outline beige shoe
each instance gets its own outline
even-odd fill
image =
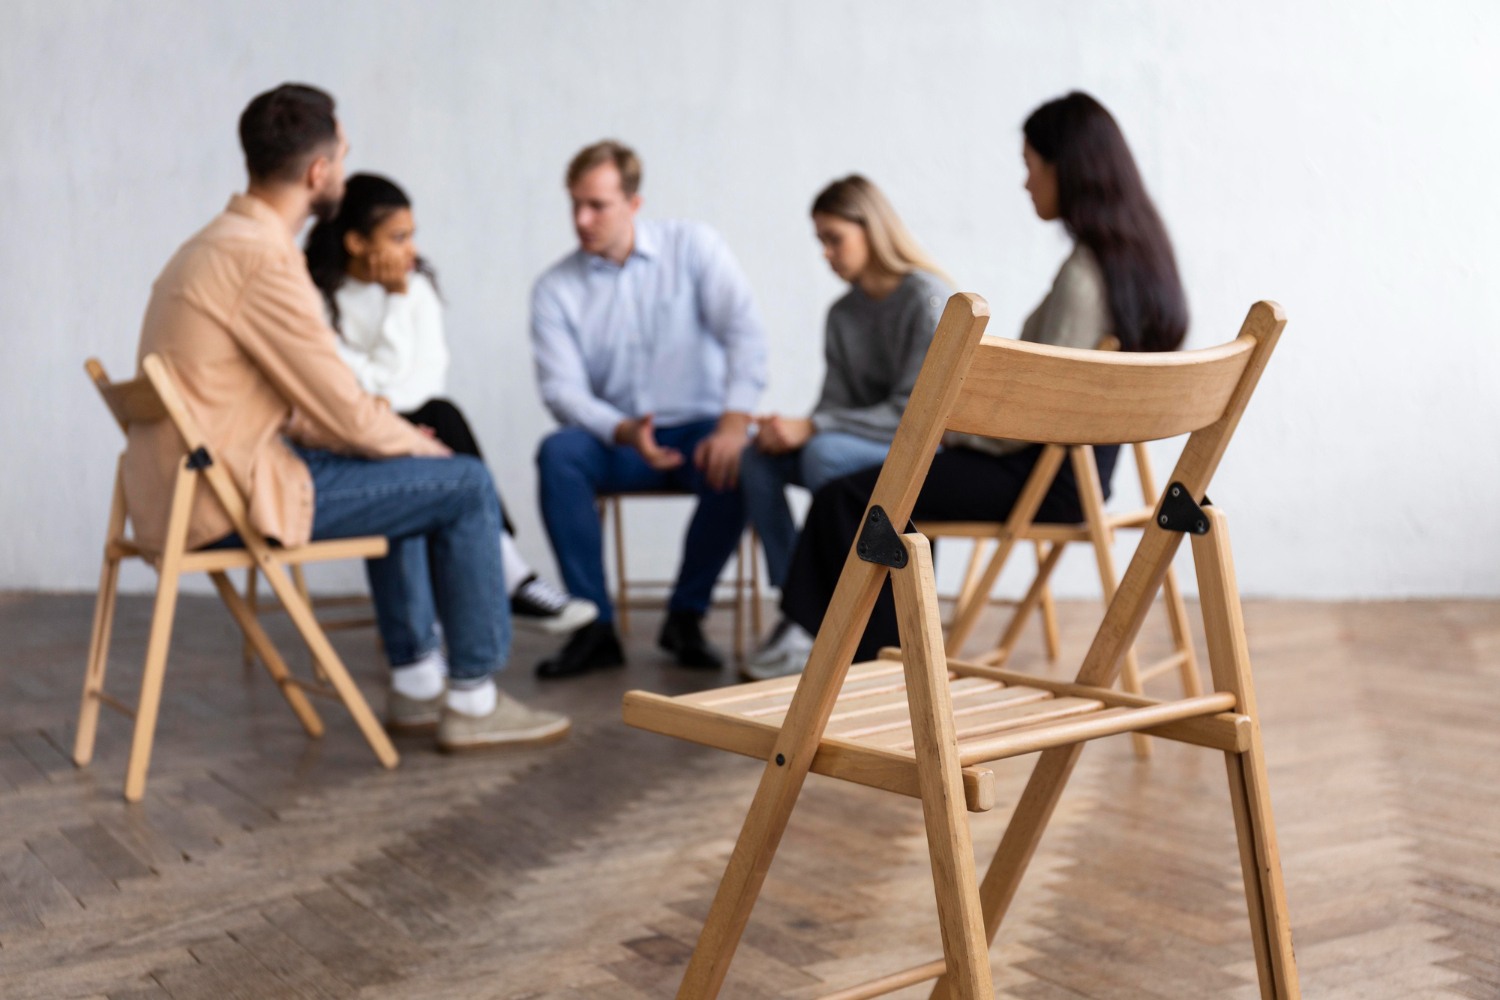
[[[498,691],[496,708],[486,716],[471,716],[445,707],[442,711],[437,734],[438,747],[445,752],[454,752],[524,746],[551,742],[565,737],[571,729],[570,720],[562,714],[529,708],[503,692]]]
[[[418,699],[403,695],[391,688],[388,693],[386,728],[393,732],[417,732],[434,730],[439,724],[446,696],[442,693],[430,699]]]

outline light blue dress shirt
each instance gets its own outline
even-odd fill
[[[668,427],[716,417],[730,411],[753,413],[766,383],[767,341],[745,276],[718,233],[700,223],[636,219],[633,250],[622,266],[578,249],[546,271],[533,287],[531,335],[542,401],[563,425],[583,427],[605,443],[613,443],[614,428],[623,420],[653,413],[658,426]]]

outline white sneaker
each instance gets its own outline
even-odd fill
[[[801,627],[788,619],[782,619],[764,644],[748,660],[740,669],[741,675],[752,680],[763,680],[800,673],[804,669],[813,645],[814,637]]]
[[[593,602],[571,596],[534,574],[525,580],[510,599],[513,622],[517,627],[555,636],[569,634],[597,620],[598,608]]]
[[[486,716],[471,716],[447,707],[442,709],[437,735],[438,747],[445,752],[453,752],[532,745],[551,742],[567,736],[571,727],[570,720],[562,714],[531,708],[498,690],[495,708]]]

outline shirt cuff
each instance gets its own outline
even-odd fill
[[[602,405],[595,407],[591,407],[588,412],[581,415],[579,422],[581,426],[606,445],[615,445],[615,428],[626,418],[624,414],[607,405]]]
[[[728,386],[725,396],[724,412],[735,412],[754,413],[760,398],[763,386],[751,383],[735,383]]]

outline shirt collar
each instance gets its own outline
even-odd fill
[[[271,207],[258,198],[245,194],[233,194],[226,208],[227,212],[247,217],[274,232],[277,240],[290,246],[293,250],[297,250],[295,238],[286,227],[285,222]]]
[[[649,221],[637,218],[634,224],[633,245],[627,263],[630,257],[640,257],[646,260],[654,259],[658,255],[660,242],[658,235]],[[602,256],[593,254],[584,254],[593,269],[617,269],[622,267]]]
[[[637,219],[635,223],[634,244],[632,250],[632,255],[638,255],[649,260],[657,256],[659,248],[659,241],[655,228],[646,220]]]

